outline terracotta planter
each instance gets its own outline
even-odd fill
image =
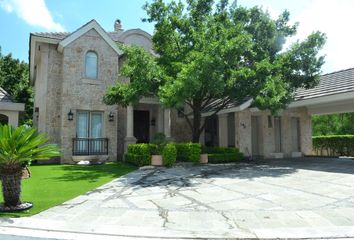
[[[162,159],[162,155],[152,155],[151,158],[151,165],[156,166],[162,166],[163,164]]]
[[[200,157],[200,163],[203,164],[207,164],[208,162],[208,154],[201,154]]]

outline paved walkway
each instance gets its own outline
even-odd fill
[[[178,166],[170,169],[139,170],[111,182],[91,192],[29,218],[13,219],[3,219],[0,223],[0,230],[13,229],[20,226],[22,230],[30,229],[52,230],[64,233],[70,232],[78,234],[95,234],[99,236],[143,237],[200,238],[315,238],[354,237],[354,160],[337,160],[293,159],[291,160],[275,160],[253,164],[240,163],[233,165]]]

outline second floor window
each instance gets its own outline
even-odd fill
[[[85,77],[91,79],[97,79],[98,65],[98,58],[96,53],[92,51],[90,51],[86,53],[85,60]]]

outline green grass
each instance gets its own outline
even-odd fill
[[[88,166],[76,165],[44,165],[30,166],[31,178],[22,180],[22,189],[21,200],[31,202],[34,204],[33,208],[27,211],[14,213],[0,213],[0,217],[15,217],[30,216],[62,203],[79,195],[83,194],[100,186],[116,178],[135,170],[132,166],[121,163],[107,163],[109,164]],[[0,202],[3,202],[2,193],[0,197]]]

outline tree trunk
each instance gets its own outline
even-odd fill
[[[192,138],[192,142],[195,143],[199,143],[199,140],[201,132],[200,128],[201,122],[201,113],[199,109],[195,109],[193,112],[193,121]]]
[[[17,167],[10,170],[11,171],[6,171],[3,167],[1,170],[1,174],[2,190],[3,194],[4,204],[7,207],[14,207],[20,204],[21,183],[22,175],[22,169],[21,167]]]

